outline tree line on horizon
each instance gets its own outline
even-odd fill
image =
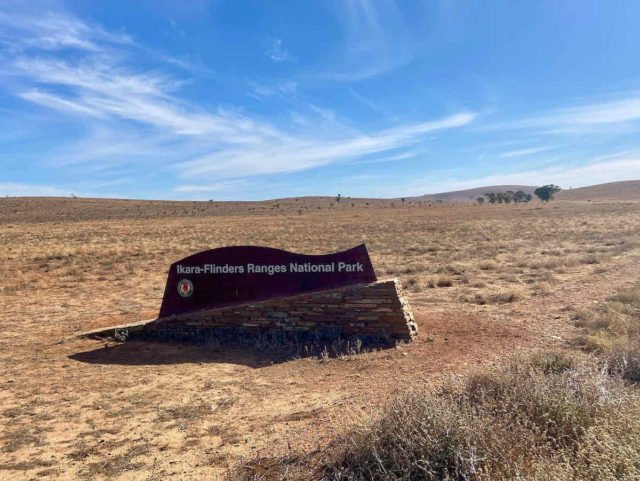
[[[527,203],[532,200],[533,196],[523,191],[513,191],[509,190],[505,192],[492,193],[487,193],[482,196],[477,198],[476,201],[479,205],[485,204],[485,200],[491,204],[514,203]],[[538,188],[533,193],[542,201],[547,202],[554,199],[553,194],[561,190],[561,188],[553,184],[549,184]]]

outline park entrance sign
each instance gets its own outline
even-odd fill
[[[148,337],[174,340],[238,339],[252,335],[274,335],[279,338],[290,337],[328,341],[338,337],[411,340],[418,331],[413,316],[397,279],[377,280],[366,246],[362,244],[351,249],[336,253],[317,255],[305,255],[267,247],[253,246],[231,246],[199,252],[175,262],[170,266],[161,307],[157,319],[88,332],[82,336],[96,338],[113,337],[117,338]]]
[[[338,253],[323,255],[302,255],[268,247],[248,246],[233,246],[203,251],[180,260],[171,265],[160,310],[159,317],[165,317],[204,309],[217,308],[281,297],[312,291],[336,288],[354,284],[375,282],[377,280],[365,244]]]

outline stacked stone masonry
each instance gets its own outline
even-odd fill
[[[397,279],[391,279],[368,284],[358,284],[336,289],[320,291],[273,299],[261,302],[223,308],[206,310],[165,318],[160,318],[145,325],[143,330],[150,334],[154,331],[170,332],[187,329],[196,330],[243,327],[250,331],[257,331],[265,333],[286,332],[312,333],[316,331],[339,328],[343,336],[373,337],[386,336],[397,339],[410,340],[417,334],[417,328],[410,307],[402,294],[401,287]]]

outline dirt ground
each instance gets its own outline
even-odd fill
[[[475,368],[496,365],[512,354],[552,346],[563,348],[572,337],[574,313],[606,299],[618,287],[636,281],[640,273],[640,203],[557,203],[514,206],[401,206],[310,209],[301,213],[295,207],[257,216],[247,210],[221,215],[155,216],[96,220],[30,217],[28,206],[0,199],[0,242],[3,247],[0,282],[0,479],[169,479],[192,480],[224,478],[224,472],[242,457],[307,452],[323,446],[355,417],[374,414],[394,392],[430,386],[445,379],[458,379]],[[229,245],[264,245],[311,254],[347,249],[365,241],[379,278],[399,276],[421,332],[415,342],[377,351],[326,359],[285,357],[280,353],[247,348],[142,342],[117,344],[73,338],[82,331],[157,315],[169,264],[199,250]]]

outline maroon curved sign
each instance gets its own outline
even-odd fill
[[[172,264],[170,268],[159,317],[164,317],[206,309],[228,306],[317,290],[331,289],[352,284],[373,282],[377,280],[365,245],[362,244],[346,251],[323,255],[304,255],[267,247],[251,246],[234,246],[208,250],[184,258]]]

